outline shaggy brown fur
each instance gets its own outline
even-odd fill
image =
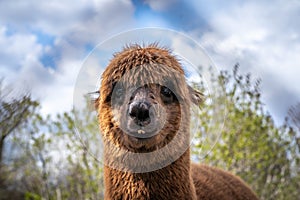
[[[258,199],[248,186],[239,178],[225,171],[207,166],[191,164],[189,145],[190,103],[199,101],[199,93],[194,92],[186,83],[184,76],[184,72],[176,58],[172,56],[169,50],[152,45],[145,47],[136,45],[125,48],[122,52],[115,54],[102,76],[100,96],[96,103],[98,108],[98,116],[104,144],[104,153],[105,165],[104,169],[105,183],[105,199],[201,199],[205,200],[212,199],[222,199],[253,200]],[[138,109],[147,109],[142,113],[135,110],[138,102]],[[150,170],[157,166],[162,166],[154,171]],[[155,157],[151,156],[153,152],[158,152]],[[153,134],[144,139],[144,135]]]

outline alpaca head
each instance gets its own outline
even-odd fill
[[[175,136],[181,133],[183,138],[189,139],[189,130],[190,106],[191,102],[199,102],[201,99],[198,93],[188,86],[186,82],[183,70],[176,58],[172,56],[169,50],[152,45],[148,47],[132,46],[126,48],[121,52],[116,54],[102,75],[102,79],[100,91],[100,97],[97,102],[98,108],[100,126],[102,131],[104,142],[108,141],[116,146],[129,151],[137,153],[151,152],[162,148],[172,141]],[[184,143],[182,138],[178,143]]]

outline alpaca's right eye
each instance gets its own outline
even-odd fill
[[[162,87],[161,91],[161,95],[162,94],[167,97],[171,97],[172,96],[172,92],[169,88],[165,87]]]
[[[170,103],[173,102],[174,96],[172,91],[168,88],[164,86],[160,88],[162,89],[161,90],[160,94],[161,92],[161,96],[162,100],[166,103]]]

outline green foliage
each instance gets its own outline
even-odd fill
[[[103,182],[102,177],[103,173],[102,169],[103,167],[99,159],[102,155],[98,152],[102,147],[97,145],[98,138],[100,135],[96,118],[95,113],[91,113],[89,109],[85,109],[79,112],[74,110],[70,113],[63,113],[62,115],[58,115],[51,128],[54,134],[61,138],[64,138],[64,152],[70,152],[66,154],[66,171],[63,177],[58,177],[59,183],[57,186],[60,190],[60,196],[64,199],[101,199],[103,196]],[[95,149],[90,149],[94,146],[98,147]]]
[[[196,134],[195,138],[200,138],[204,135],[215,134],[214,138],[220,138],[213,148],[210,144],[196,143],[192,150],[195,155],[200,155],[204,152],[209,152],[206,156],[205,161],[209,164],[223,168],[232,171],[243,178],[258,194],[263,199],[297,199],[300,194],[300,184],[299,180],[300,176],[299,165],[300,160],[299,147],[294,142],[299,140],[299,133],[293,128],[286,123],[278,128],[274,123],[271,116],[265,110],[261,99],[260,86],[260,81],[252,82],[250,74],[243,76],[238,73],[238,65],[236,65],[231,75],[226,71],[221,72],[215,79],[215,87],[224,88],[224,92],[210,94],[212,99],[217,99],[213,102],[223,103],[227,107],[217,107],[225,110],[218,111],[222,114],[226,113],[224,126],[219,132],[215,133],[212,131],[217,125],[213,123],[207,124],[210,121],[214,121],[215,116],[211,111],[216,105],[209,103],[205,103],[202,107],[202,112],[199,116],[202,122],[201,126],[203,129]]]
[[[36,194],[30,193],[31,192],[26,192],[25,195],[25,200],[42,200],[42,197]]]
[[[5,151],[6,159],[0,177],[4,180],[0,192],[0,199],[99,199],[103,198],[102,164],[96,159],[89,154],[90,146],[94,146],[95,137],[100,136],[95,114],[93,115],[89,110],[85,109],[81,111],[73,111],[57,115],[55,119],[50,116],[43,116],[39,114],[38,104],[34,104],[36,107],[27,110],[26,117],[23,123],[19,123],[10,134],[5,141],[11,147],[10,151]],[[33,102],[29,96],[25,103],[22,101],[18,104],[13,100],[10,104],[14,103],[20,107]],[[85,138],[80,138],[75,131],[76,130],[86,136]],[[102,156],[96,151],[92,152],[96,152],[94,156],[98,157]],[[15,112],[22,112],[16,108]],[[7,127],[1,125],[2,130]],[[1,119],[6,117],[1,114]],[[17,197],[14,193],[18,193]]]
[[[26,122],[31,116],[32,112],[33,114],[38,105],[38,102],[31,100],[30,96],[25,95],[20,98],[16,98],[10,99],[8,103],[6,99],[11,97],[0,96],[0,165],[2,164],[3,160],[2,161],[2,156],[4,148],[4,143],[6,138],[16,130],[21,124]]]
[[[17,98],[12,96],[10,91],[6,88],[1,87],[2,83],[0,80],[0,199],[18,199],[23,195],[22,192],[16,189],[18,184],[20,184],[15,181],[15,177],[19,175],[18,173],[19,171],[17,166],[23,166],[18,163],[22,162],[20,159],[12,160],[9,154],[16,150],[15,146],[10,141],[14,134],[16,134],[21,126],[28,123],[32,116],[35,112],[38,106],[38,102],[31,99],[29,95],[24,95]]]

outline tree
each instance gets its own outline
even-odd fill
[[[210,137],[219,139],[212,149],[210,143],[200,142],[206,140],[195,140],[195,144],[193,149],[194,155],[200,155],[204,152],[209,152],[206,156],[205,161],[209,164],[227,169],[234,172],[251,185],[253,189],[257,192],[261,199],[297,199],[300,194],[300,186],[299,184],[300,172],[298,168],[300,159],[299,146],[295,145],[295,141],[299,141],[299,133],[293,128],[286,123],[278,127],[274,123],[272,118],[265,109],[261,99],[260,84],[260,80],[252,82],[250,74],[244,76],[239,74],[238,65],[235,65],[232,75],[226,71],[222,71],[218,76],[212,75],[215,77],[214,84],[220,88],[224,88],[223,92],[210,94],[212,98],[216,99],[215,103],[220,103],[225,106],[218,106],[220,113],[227,113],[223,129],[217,133],[213,130],[221,125],[206,122],[213,121],[214,115],[212,111],[217,106],[212,103],[204,103],[200,117],[202,124],[200,125],[201,129],[195,136],[197,138]]]
[[[50,125],[51,132],[56,135],[64,138],[65,152],[69,152],[65,155],[66,159],[65,166],[67,170],[63,176],[57,177],[58,183],[57,188],[59,188],[61,195],[64,199],[103,199],[103,166],[101,162],[102,156],[102,147],[100,142],[99,144],[100,136],[96,114],[89,109],[90,108],[88,99],[86,106],[83,110],[73,110],[70,112],[66,112],[61,115],[58,115],[56,120]]]
[[[0,199],[99,199],[103,198],[102,164],[99,160],[101,159],[101,146],[94,142],[99,141],[98,135],[100,137],[96,115],[87,108],[80,110],[74,110],[60,114],[55,117],[47,116],[43,116],[39,114],[39,107],[36,107],[34,111],[29,113],[27,120],[19,125],[7,138],[13,150],[4,152],[8,158],[5,164],[5,173],[0,174],[6,174],[5,187],[1,187],[0,195]],[[92,156],[91,152],[95,153]],[[16,190],[18,195],[16,196]]]
[[[12,99],[12,101],[8,102],[6,102],[5,97],[1,96],[0,97],[0,131],[1,135],[0,142],[0,163],[4,162],[2,156],[4,148],[5,140],[20,124],[26,122],[26,121],[32,112],[33,113],[38,104],[35,100],[34,102],[29,95],[25,95],[20,98]]]
[[[10,96],[10,91],[6,88],[2,88],[2,81],[0,81],[0,189],[1,187],[0,193],[3,199],[6,196],[8,191],[5,191],[9,184],[7,179],[8,179],[9,170],[8,169],[9,157],[5,156],[8,150],[4,147],[7,143],[7,138],[13,134],[20,126],[28,121],[31,116],[35,111],[38,106],[38,102],[31,99],[30,95],[22,95],[18,98],[14,98]],[[13,192],[12,194],[16,196],[19,193]]]

